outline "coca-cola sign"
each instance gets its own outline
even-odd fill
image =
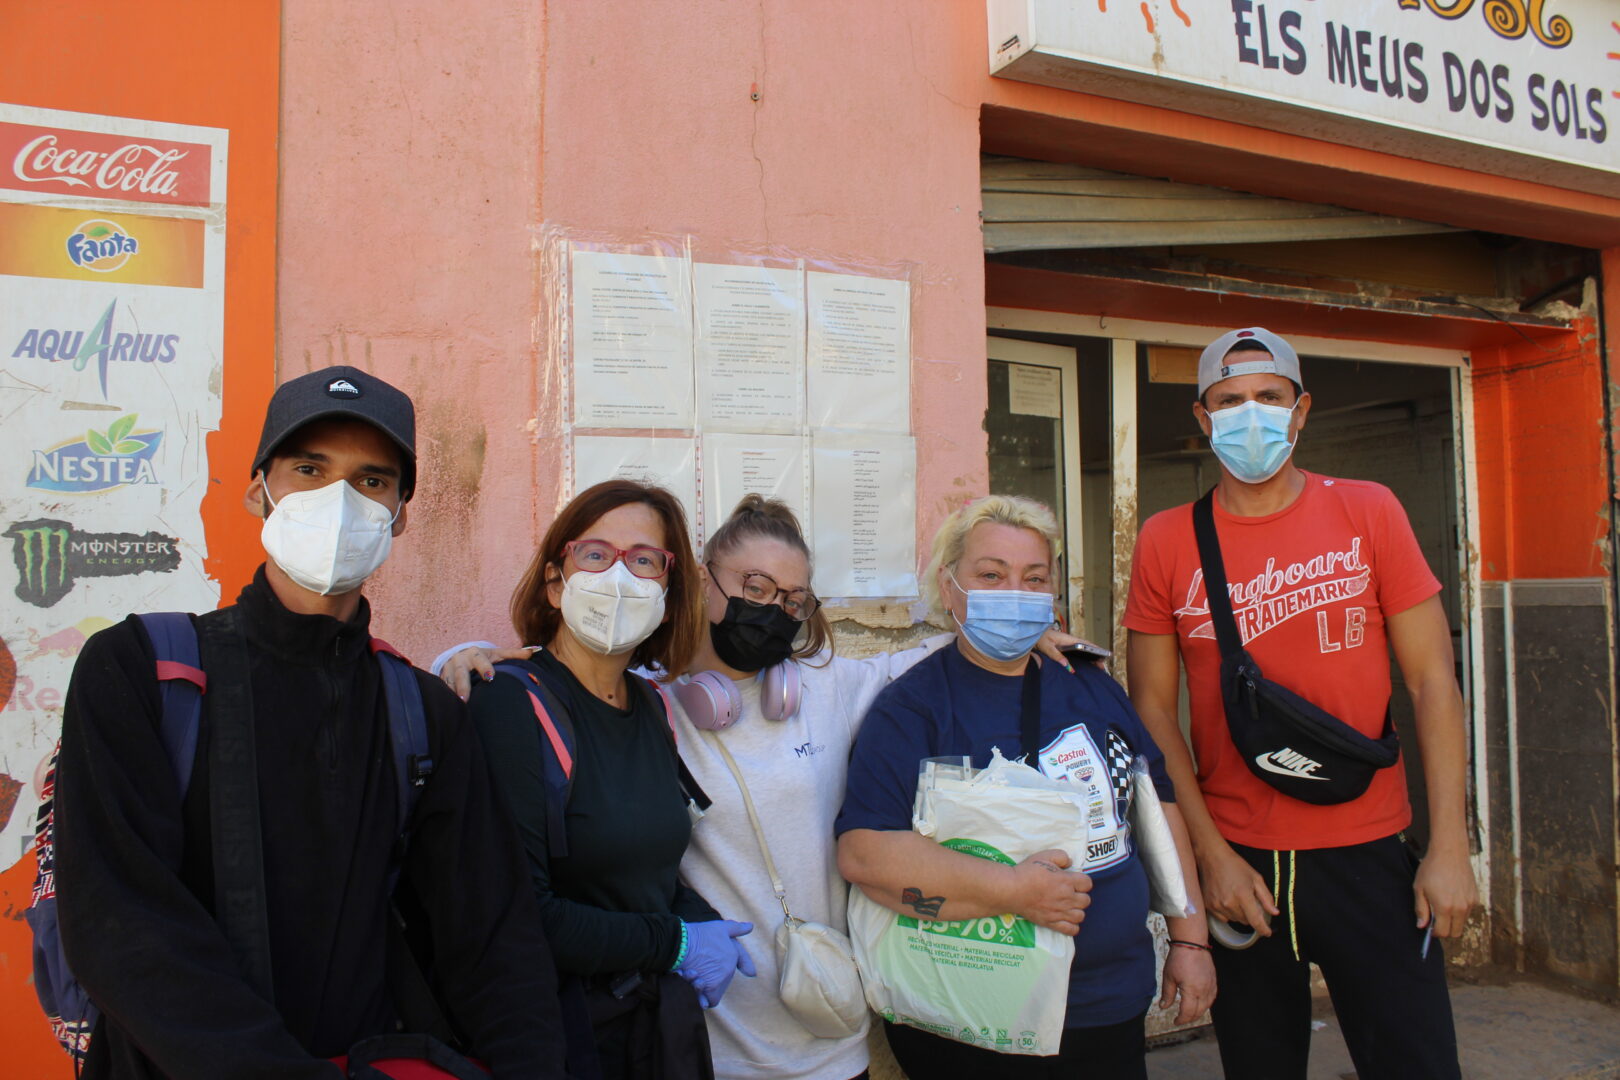
[[[16,190],[49,192],[53,194],[181,205],[209,205],[210,197],[211,151],[207,145],[69,129],[0,122],[0,187]]]

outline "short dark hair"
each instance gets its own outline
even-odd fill
[[[1247,353],[1256,352],[1271,356],[1270,350],[1257,340],[1249,339],[1242,339],[1237,342],[1227,351],[1226,356],[1230,356],[1235,353]],[[1289,381],[1295,392],[1296,402],[1303,393],[1303,389],[1300,384],[1290,379]],[[1209,387],[1199,395],[1197,401],[1207,409],[1207,394]]]
[[[286,434],[265,453],[259,466],[267,472],[270,465],[277,459],[291,456],[299,447],[300,434],[309,427],[323,423],[355,423],[369,426],[383,435],[398,468],[401,504],[408,503],[414,494],[416,478],[416,465],[414,459],[405,454],[394,437],[380,427],[361,417],[337,414],[312,418]]]

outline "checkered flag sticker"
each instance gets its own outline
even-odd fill
[[[1135,755],[1121,735],[1112,729],[1108,731],[1106,753],[1108,772],[1116,803],[1117,821],[1126,821],[1131,791],[1131,764]]]

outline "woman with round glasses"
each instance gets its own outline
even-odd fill
[[[817,1038],[789,1013],[778,994],[778,957],[768,939],[783,916],[737,784],[719,749],[723,743],[747,784],[794,916],[844,930],[847,886],[837,871],[832,825],[842,799],[850,746],[869,705],[885,684],[952,637],[944,634],[915,649],[858,660],[833,655],[829,625],[811,588],[811,554],[797,520],[785,503],[751,493],[707,540],[705,600],[708,627],[685,671],[694,680],[712,672],[734,686],[737,705],[723,730],[715,730],[714,714],[677,710],[681,756],[714,803],[694,831],[681,867],[682,878],[722,910],[759,925],[767,938],[752,949],[760,977],[738,981],[708,1017],[716,1076],[741,1080],[845,1080],[866,1075],[868,1056],[864,1027],[841,1038]],[[461,694],[473,672],[487,679],[491,656],[482,648],[457,647],[442,676]],[[765,673],[789,663],[798,675],[797,701],[783,701],[781,683]],[[1078,640],[1053,634],[1044,645]],[[763,700],[767,685],[776,692],[770,702]]]
[[[560,974],[566,1014],[571,1014],[570,1073],[615,1078],[713,1076],[702,1009],[719,1003],[736,971],[753,974],[752,962],[738,938],[752,928],[725,920],[676,874],[692,832],[671,723],[658,690],[630,669],[683,671],[706,641],[700,604],[701,574],[690,551],[684,517],[676,498],[662,489],[616,479],[576,495],[553,522],[511,599],[512,622],[522,640],[541,643],[518,676],[505,672],[481,682],[470,694],[470,710],[489,759],[493,780],[520,830],[546,930]],[[588,1016],[594,1047],[574,1037]],[[572,738],[551,736],[561,725],[571,729]]]

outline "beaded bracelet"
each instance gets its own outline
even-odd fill
[[[673,972],[679,969],[685,959],[689,946],[688,929],[685,920],[680,920],[680,946],[676,957],[669,970]]]
[[[1176,939],[1170,939],[1169,944],[1173,946],[1178,946],[1208,952],[1212,951],[1209,945],[1188,941]]]

